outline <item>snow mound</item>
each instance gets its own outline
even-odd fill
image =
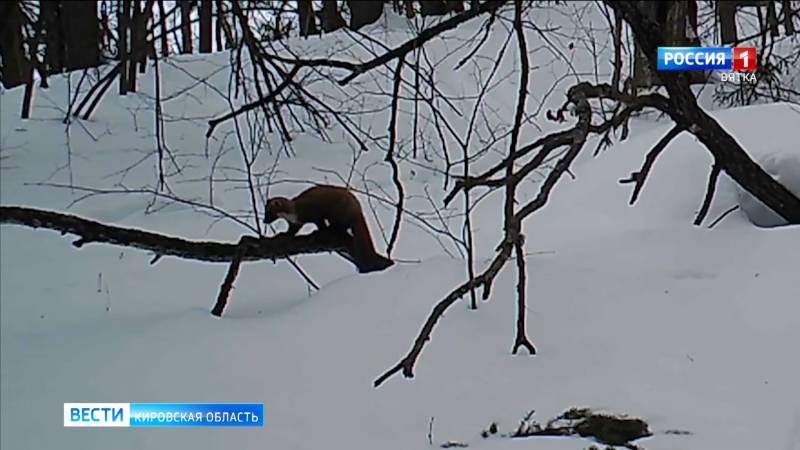
[[[788,150],[771,153],[757,161],[761,167],[775,179],[797,196],[800,196],[800,150]],[[738,204],[752,223],[760,227],[768,228],[788,225],[787,221],[744,189],[737,185],[736,188]]]

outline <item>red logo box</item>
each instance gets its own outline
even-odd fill
[[[738,47],[733,49],[733,71],[754,71],[756,68],[756,48],[750,47]]]

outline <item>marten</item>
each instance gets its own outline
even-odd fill
[[[289,225],[286,235],[295,236],[305,223],[314,223],[319,230],[330,229],[337,232],[351,232],[354,240],[354,261],[361,273],[366,273],[384,270],[395,263],[376,252],[359,201],[347,188],[328,185],[318,185],[308,189],[291,199],[280,197],[271,198],[267,201],[264,221],[267,225],[282,217]]]

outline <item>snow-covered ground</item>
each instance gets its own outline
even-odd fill
[[[482,439],[479,433],[494,421],[508,433],[530,409],[543,421],[575,405],[640,416],[650,423],[654,437],[638,442],[648,449],[800,450],[800,359],[796,348],[800,338],[800,228],[757,229],[737,210],[712,230],[690,224],[702,200],[711,161],[708,152],[690,136],[681,136],[660,156],[636,206],[627,206],[631,186],[617,183],[641,166],[645,153],[672,125],[641,120],[635,122],[632,138],[592,158],[589,148],[553,193],[550,205],[526,221],[529,332],[540,353],[534,357],[509,355],[514,333],[516,276],[511,263],[496,281],[489,301],[473,312],[460,302],[446,314],[421,357],[413,381],[397,377],[375,390],[371,382],[404,355],[433,304],[465,278],[464,260],[448,256],[426,230],[405,222],[395,256],[404,261],[384,272],[361,276],[335,255],[311,255],[296,260],[323,288],[311,294],[287,262],[245,263],[223,319],[208,314],[227,266],[165,258],[150,266],[152,256],[138,250],[94,244],[77,250],[59,233],[3,225],[0,234],[0,446],[4,449],[140,449],[145,448],[414,449],[427,447],[430,419],[435,444],[454,439],[481,449],[583,449],[591,443],[583,439]],[[114,173],[151,153],[154,144],[151,102],[153,71],[142,77],[142,95],[107,95],[92,121],[71,124],[69,136],[60,120],[68,86],[65,79],[53,79],[51,89],[37,93],[33,120],[17,119],[21,88],[0,95],[0,204],[65,210],[99,220],[197,239],[236,240],[246,229],[175,204],[145,215],[150,195],[101,195],[66,207],[83,192],[31,184],[45,182],[109,188],[121,183],[131,189],[155,182],[154,155],[124,174]],[[208,182],[194,179],[208,174],[213,161],[205,157],[205,119],[229,108],[218,91],[227,87],[227,55],[179,57],[161,65],[165,97],[213,73],[207,82],[168,102],[167,142],[190,167],[171,184],[181,195],[208,200]],[[63,429],[63,402],[264,402],[267,422],[261,429]],[[715,116],[755,157],[800,155],[799,110],[785,103],[716,111]],[[295,157],[280,161],[281,180],[338,181],[319,167],[347,174],[352,155],[340,130],[331,143],[300,135],[294,144]],[[479,269],[492,257],[499,235],[499,192],[474,214]],[[214,203],[230,211],[248,211],[249,197],[239,183],[227,181],[213,192]],[[427,188],[438,202],[444,194],[439,174],[407,168],[402,179],[412,194]],[[358,162],[378,186],[393,194],[389,168],[370,165],[384,156],[375,150]],[[723,179],[706,222],[736,204],[737,191]],[[511,63],[504,69],[513,75],[490,99],[511,111],[517,83]],[[548,88],[558,69],[543,69],[532,78],[532,96],[540,99]],[[235,142],[220,142],[223,126],[210,146],[234,148],[220,160],[233,167],[242,166]],[[440,83],[456,91],[472,80],[458,71]],[[447,59],[449,42],[431,43],[430,55]],[[295,193],[302,185],[286,182],[274,185],[272,193]],[[390,25],[382,38],[400,40],[405,36]],[[476,24],[453,33],[466,39],[479,29]],[[326,49],[330,42],[309,40],[295,44]],[[377,210],[384,227],[391,221],[391,208]],[[386,113],[366,119],[385,129]],[[532,181],[521,188],[528,198],[537,193]],[[410,126],[401,120],[401,138],[408,142]],[[259,163],[267,167],[279,152],[275,149]],[[540,135],[529,125],[523,143]],[[547,130],[565,126],[541,120]],[[503,41],[487,43],[489,55]]]

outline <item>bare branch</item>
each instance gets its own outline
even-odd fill
[[[700,211],[699,211],[693,224],[696,226],[700,226],[704,220],[709,210],[715,191],[718,178],[722,168],[718,164],[714,164],[710,173],[706,192]]]
[[[236,252],[232,260],[220,289],[216,303],[211,312],[213,316],[221,317],[225,307],[235,280],[238,275],[242,259],[246,250],[246,241],[243,237],[240,241]]]
[[[79,248],[88,243],[104,243],[141,249],[160,255],[174,256],[186,259],[211,262],[230,262],[234,260],[241,245],[211,241],[192,241],[138,229],[113,226],[86,219],[73,215],[24,207],[8,206],[0,206],[0,223],[21,225],[33,228],[45,228],[80,236],[72,245]],[[280,236],[269,238],[243,237],[247,244],[241,261],[274,260],[300,254],[331,252],[340,252],[349,255],[354,254],[354,244],[349,234],[327,231],[319,231],[310,234],[292,237]]]
[[[668,131],[647,154],[644,163],[639,171],[631,173],[630,178],[619,180],[620,184],[635,183],[634,190],[628,204],[632,205],[636,202],[649,173],[655,161],[660,154],[672,140],[685,129],[678,125],[676,125]]]
[[[391,107],[391,114],[389,126],[389,146],[384,160],[389,163],[392,169],[392,178],[396,188],[398,197],[397,200],[395,217],[391,234],[387,247],[387,257],[391,257],[391,253],[397,241],[402,217],[403,206],[405,195],[404,189],[400,179],[400,170],[395,157],[395,152],[397,136],[397,121],[399,97],[399,92],[402,79],[402,69],[405,61],[401,58],[398,62],[394,72],[394,77]]]

